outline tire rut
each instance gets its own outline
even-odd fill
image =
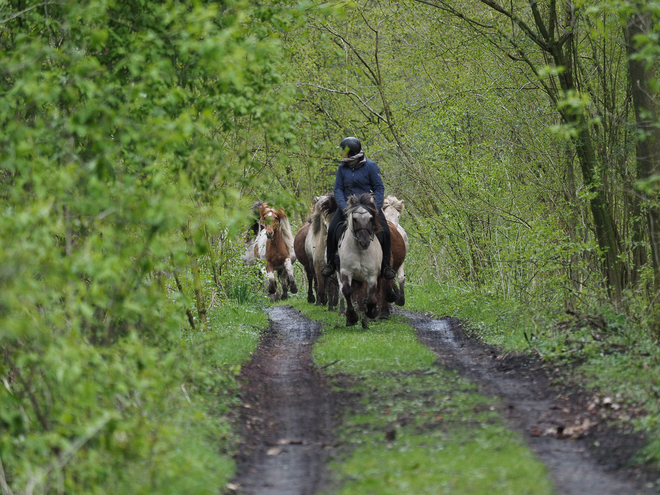
[[[311,321],[291,307],[277,306],[267,310],[271,324],[251,362],[243,368],[240,376],[242,405],[240,419],[243,441],[237,459],[237,476],[234,482],[236,492],[248,495],[311,495],[324,485],[324,462],[332,449],[332,397],[321,377],[313,367],[311,353],[314,342],[320,334],[320,323]]]
[[[575,424],[576,416],[566,396],[550,385],[550,381],[545,370],[531,369],[529,358],[516,361],[496,359],[497,353],[490,347],[464,337],[459,321],[452,319],[430,319],[422,315],[406,311],[397,311],[409,319],[410,324],[416,329],[420,340],[434,351],[442,365],[455,370],[475,382],[485,395],[501,398],[503,404],[501,413],[511,428],[522,432],[529,447],[548,468],[557,493],[569,495],[615,495],[635,493],[652,493],[646,484],[649,480],[636,471],[625,467],[631,456],[641,445],[641,441],[637,438],[612,431],[600,431],[598,438],[604,442],[610,441],[611,452],[606,452],[607,446],[603,446],[598,453],[593,452],[594,435],[598,432],[587,432],[584,437],[577,439],[559,439],[542,433],[559,426]]]

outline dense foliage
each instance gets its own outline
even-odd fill
[[[276,39],[268,37],[262,20],[276,14],[286,21],[286,13],[235,2],[118,2],[101,0],[45,2],[19,0],[0,3],[0,377],[0,481],[3,493],[96,493],[181,492],[182,485],[196,493],[216,493],[232,472],[218,452],[231,448],[224,412],[231,401],[234,373],[257,338],[253,334],[240,353],[231,353],[231,342],[241,337],[242,325],[228,317],[212,322],[206,308],[241,292],[232,275],[231,260],[238,259],[231,240],[242,212],[237,201],[244,183],[242,168],[248,157],[235,134],[256,134],[279,143],[289,139],[293,119],[287,116],[287,93],[277,89],[279,48]],[[194,324],[194,333],[180,332]]]

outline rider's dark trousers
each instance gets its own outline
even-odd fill
[[[337,230],[338,225],[345,220],[345,215],[341,209],[337,209],[328,227],[327,258],[327,263],[332,263],[336,268],[340,265],[334,260],[337,253],[339,238]],[[390,266],[391,251],[391,240],[389,226],[382,210],[379,210],[379,219],[382,230],[376,236],[380,242],[383,252],[383,259],[382,266]]]

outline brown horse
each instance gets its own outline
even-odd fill
[[[389,318],[391,308],[389,303],[394,302],[400,306],[404,305],[405,301],[403,293],[403,286],[397,288],[394,280],[385,280],[381,275],[378,281],[379,287],[377,297],[379,309],[379,318],[385,319]],[[395,225],[388,221],[388,225],[390,229],[391,241],[391,267],[396,271],[400,269],[404,262],[407,251],[407,244],[399,231]]]
[[[262,232],[256,239],[252,248],[255,259],[262,259],[266,261],[266,272],[268,283],[268,291],[273,301],[281,298],[277,292],[277,286],[275,275],[277,273],[282,289],[281,299],[287,299],[289,286],[293,294],[297,293],[297,289],[292,264],[295,260],[294,241],[289,221],[283,209],[276,210],[264,202],[259,208],[260,217],[259,223],[265,227]]]
[[[403,200],[399,200],[393,196],[387,196],[384,200],[382,210],[386,218],[390,223],[390,227],[395,224],[396,228],[390,231],[396,230],[400,234],[404,241],[405,253],[407,253],[409,243],[407,233],[400,224],[400,217],[404,209],[404,204]],[[404,264],[402,263],[397,270],[397,278],[398,284],[392,284],[396,295],[396,299],[395,303],[400,306],[405,305],[405,277]]]

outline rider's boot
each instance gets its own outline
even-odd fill
[[[384,265],[382,268],[382,272],[381,273],[384,279],[387,280],[392,280],[395,278],[396,274],[392,268],[392,267],[388,265]]]
[[[329,263],[325,265],[326,266],[322,269],[321,273],[324,277],[328,277],[332,275],[335,271],[335,267],[333,264]]]

